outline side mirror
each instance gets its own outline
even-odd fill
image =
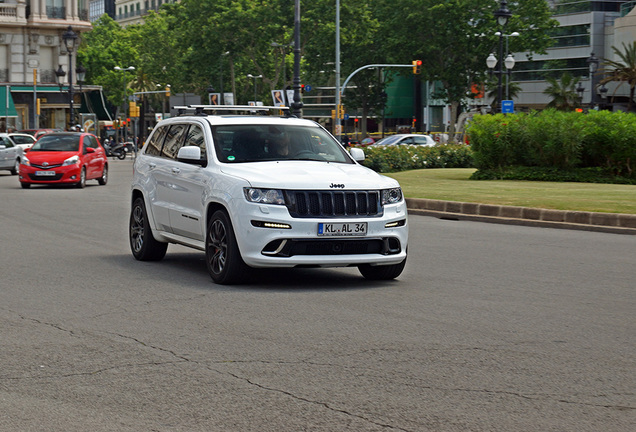
[[[350,154],[354,160],[358,161],[356,162],[361,162],[365,160],[365,155],[363,150],[359,148],[351,148],[350,150]]]
[[[0,150],[6,149],[6,145],[4,144],[0,144]]]
[[[95,153],[96,150],[94,148],[88,147],[86,149],[87,154],[88,153]]]
[[[177,160],[181,162],[194,164],[198,164],[203,166],[207,166],[207,161],[201,159],[201,148],[197,146],[184,146],[179,149],[177,156]]]

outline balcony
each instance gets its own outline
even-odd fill
[[[23,25],[26,24],[26,4],[20,4],[0,3],[0,25],[7,24],[19,24]]]

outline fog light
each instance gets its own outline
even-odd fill
[[[261,221],[253,221],[255,220],[251,221],[252,225],[256,227],[268,228],[279,229],[291,229],[291,225],[282,223],[269,222]]]

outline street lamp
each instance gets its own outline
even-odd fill
[[[219,103],[223,105],[224,104],[225,104],[224,98],[223,77],[223,57],[229,55],[231,51],[227,51],[223,53],[222,53],[220,57],[220,99]]]
[[[509,19],[513,15],[507,7],[507,2],[504,0],[500,0],[500,8],[493,13],[501,30],[499,32],[499,53],[498,58],[503,60],[503,42],[504,36],[503,29],[505,29]],[[493,64],[494,53],[487,58],[487,63],[492,70],[498,62],[498,102],[500,106],[503,99],[502,79],[504,62],[502,61],[497,62],[496,57]],[[491,63],[493,67],[490,67]]]
[[[126,119],[127,102],[126,104],[127,94],[127,81],[126,72],[135,70],[135,66],[130,66],[126,68],[119,67],[115,65],[114,70],[123,73],[124,88],[123,105],[123,114]],[[128,141],[127,140],[127,132],[128,126],[125,122],[126,126],[124,128],[124,142]]]
[[[580,81],[579,81],[578,85],[575,90],[578,93],[581,106],[582,106],[583,96],[584,91],[585,89]]]
[[[598,68],[599,64],[599,60],[592,51],[590,57],[585,61],[587,62],[590,75],[591,91],[590,108],[594,108],[596,104],[596,96],[595,79],[595,74]]]
[[[166,113],[167,113],[166,106],[165,107],[166,103],[168,97],[170,93],[171,86],[170,84],[166,84],[165,86],[165,90],[163,92],[163,97],[161,106],[162,110],[162,119],[163,119],[167,118]],[[164,86],[160,84],[156,84],[156,88],[160,88],[164,87]]]
[[[251,74],[248,74],[247,77],[253,79],[254,79],[254,102],[256,105],[257,94],[256,79],[260,78],[264,78],[263,77],[262,75],[255,76]]]
[[[73,31],[71,26],[68,26],[67,31],[61,36],[68,54],[68,65],[69,87],[69,125],[73,127],[75,123],[74,119],[73,96],[72,58],[72,54],[75,48],[78,39],[78,35]]]

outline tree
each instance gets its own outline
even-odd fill
[[[613,53],[620,59],[616,61],[612,60],[605,60],[603,64],[604,68],[600,71],[609,75],[599,82],[603,84],[614,81],[619,82],[619,86],[624,82],[628,83],[630,90],[627,111],[630,112],[633,104],[636,86],[636,41],[629,44],[622,43],[623,50],[621,51],[612,45]]]
[[[575,107],[580,105],[579,97],[576,90],[576,87],[580,80],[580,78],[574,78],[569,72],[564,72],[560,80],[552,77],[547,77],[546,80],[549,84],[543,93],[549,96],[551,100],[547,106],[555,108],[562,111],[566,111],[571,110]]]
[[[485,60],[490,52],[498,52],[499,38],[494,33],[499,30],[493,14],[499,7],[499,3],[491,0],[449,0],[442,2],[438,0],[375,0],[375,15],[383,17],[379,36],[384,42],[384,49],[393,61],[408,62],[415,58],[423,60],[421,80],[441,81],[444,91],[444,98],[451,106],[454,120],[461,102],[470,91],[471,83],[485,81],[486,68]],[[558,25],[552,18],[548,3],[544,0],[508,1],[509,8],[513,14],[504,30],[507,34],[516,30],[521,36],[510,39],[510,51],[515,52],[523,51],[543,53],[552,42],[546,31]],[[450,128],[454,128],[453,120]]]

